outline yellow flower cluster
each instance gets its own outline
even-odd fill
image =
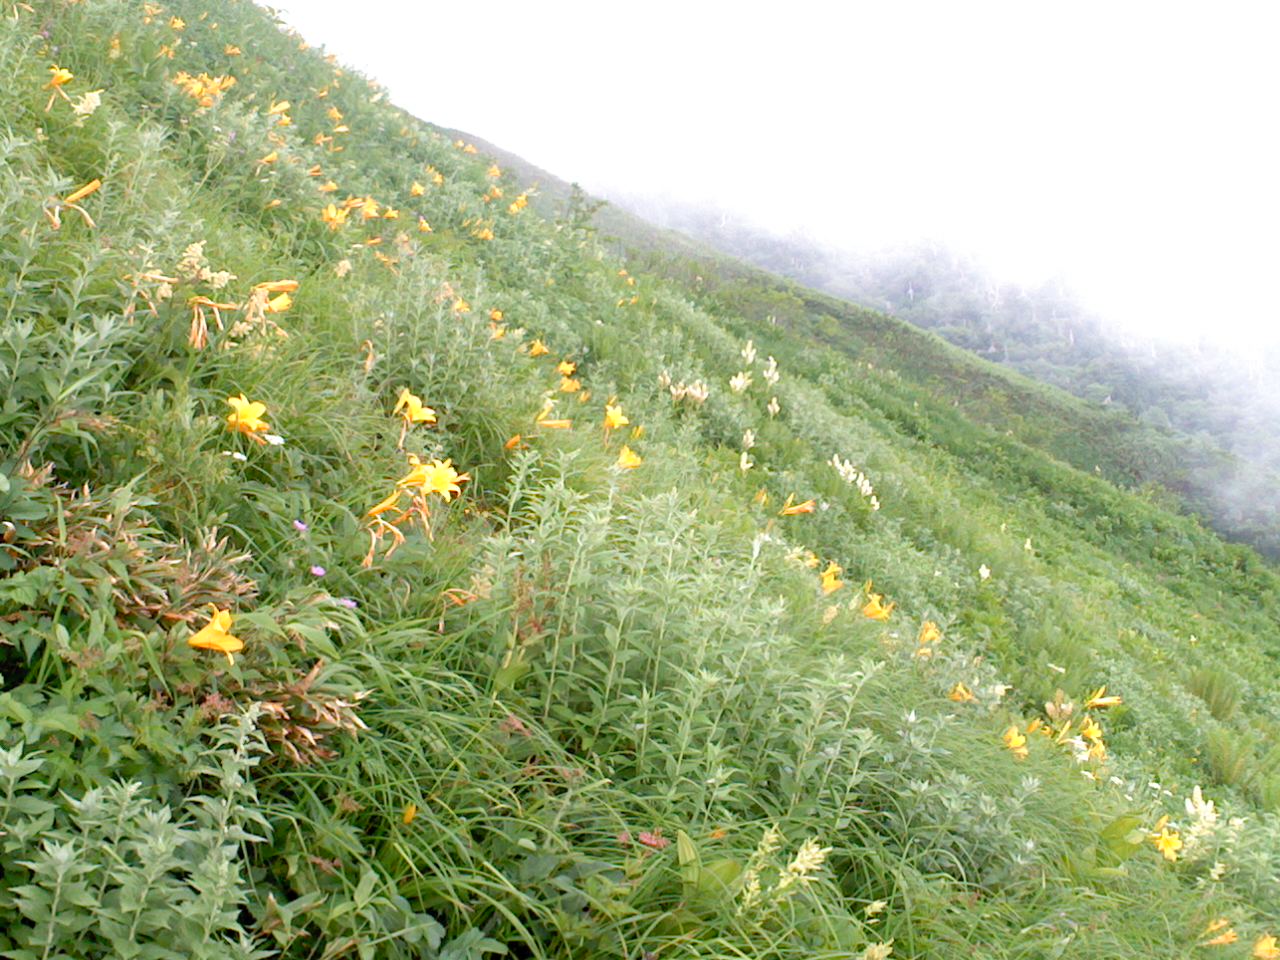
[[[383,557],[390,557],[406,540],[399,527],[419,522],[428,538],[432,538],[430,498],[435,495],[447,504],[462,491],[460,484],[470,479],[468,474],[460,473],[453,467],[451,459],[423,461],[411,454],[408,458],[410,472],[398,480],[390,494],[367,511],[367,529],[370,539],[370,546],[361,564],[366,568],[371,566],[379,543],[386,536],[392,541]]]
[[[214,106],[228,89],[235,85],[236,77],[228,75],[215,77],[203,72],[194,76],[183,70],[172,77],[172,82],[198,103],[201,108],[209,108]]]

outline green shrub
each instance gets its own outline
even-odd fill
[[[1240,704],[1241,691],[1239,684],[1234,675],[1220,668],[1204,667],[1193,672],[1188,679],[1187,684],[1189,690],[1205,702],[1214,718],[1223,723],[1228,722],[1235,716]]]

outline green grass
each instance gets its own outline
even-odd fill
[[[1017,408],[1017,431],[957,400],[976,364],[937,366],[902,324],[848,307],[824,320],[807,306],[771,325],[767,292],[743,288],[735,301],[606,255],[581,205],[549,219],[507,207],[524,188],[279,30],[259,7],[227,0],[156,7],[100,0],[18,12],[0,24],[0,513],[6,521],[0,564],[0,736],[5,864],[0,873],[0,949],[12,956],[477,957],[860,957],[891,941],[899,957],[1188,957],[1209,920],[1227,915],[1240,933],[1239,956],[1277,923],[1274,763],[1276,572],[1248,549],[1227,545],[1166,504],[1072,467],[1058,415],[1075,402],[1046,390]],[[410,471],[407,458],[450,459],[468,477],[457,498],[428,497],[430,516],[371,543],[368,511]],[[1085,699],[1104,683],[1124,704],[1095,710],[1107,756],[1076,762]],[[234,660],[187,644],[214,604],[233,613]],[[227,429],[228,395],[260,401],[278,446]],[[72,70],[71,99],[101,88],[103,104],[82,122],[44,87],[51,62]],[[238,78],[220,101],[204,109],[171,81],[177,70]],[[327,228],[321,209],[367,195],[400,215]],[[243,307],[255,284],[296,279],[291,309],[259,318]],[[194,296],[233,304],[205,346],[190,344]],[[408,387],[438,414],[402,434],[393,406]],[[1161,859],[1149,837],[1164,813],[1187,843],[1176,863]],[[1029,730],[1025,760],[1008,748],[1034,719],[1062,721],[1069,700],[1073,730],[1054,739]],[[104,186],[62,217],[56,231],[44,211],[94,177]],[[834,453],[866,472],[881,510],[831,466]],[[863,616],[865,580],[897,606],[886,622]],[[1183,806],[1197,783],[1218,806],[1215,823]],[[708,384],[706,402],[674,401],[668,382]],[[606,436],[602,408],[613,397],[632,422]],[[560,360],[574,361],[583,391],[561,394]],[[845,585],[825,597],[818,575],[835,561]],[[916,635],[930,619],[943,634],[921,657]],[[547,397],[571,429],[538,426]],[[1125,442],[1100,420],[1089,449]],[[615,465],[624,442],[644,459],[636,470]],[[790,496],[814,512],[782,515]],[[291,126],[268,111],[287,99]]]

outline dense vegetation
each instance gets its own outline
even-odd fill
[[[1252,544],[1273,557],[1280,555],[1280,447],[1271,440],[1280,428],[1280,394],[1271,387],[1280,372],[1280,349],[1263,343],[1246,355],[1209,325],[1198,343],[1167,342],[1128,333],[1084,307],[1060,281],[1029,287],[995,280],[988,270],[936,243],[918,243],[867,254],[832,249],[803,236],[779,236],[746,224],[724,211],[673,206],[641,197],[627,197],[623,202],[657,222],[687,233],[696,243],[614,208],[602,213],[601,225],[667,267],[708,277],[764,278],[746,264],[790,278],[801,285],[889,313],[980,356],[1067,391],[1113,414],[1108,433],[1125,433],[1127,446],[1147,452],[1142,481],[1161,484],[1228,538]]]
[[[1280,772],[1276,571],[1248,548],[1228,545],[1152,493],[1134,493],[1072,463],[1104,450],[1121,472],[1128,439],[1081,402],[975,360],[899,321],[761,278],[650,276],[604,249],[583,197],[546,219],[501,165],[388,104],[380,88],[321,55],[246,1],[51,0],[10,6],[0,24],[0,384],[0,824],[0,954],[10,957],[938,957],[1280,957]],[[1096,432],[1072,447],[1073,422]]]

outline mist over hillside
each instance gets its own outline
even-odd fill
[[[1227,535],[1255,543],[1274,554],[1279,546],[1272,532],[1280,515],[1280,389],[1280,344],[1247,344],[1215,337],[1213,318],[1206,318],[1203,336],[1191,342],[1159,339],[1098,315],[1061,278],[1027,286],[998,280],[984,265],[937,242],[927,241],[866,252],[838,249],[797,233],[782,235],[748,223],[741,217],[714,206],[692,206],[660,198],[610,191],[611,199],[623,209],[663,229],[677,231],[726,254],[811,287],[905,319],[979,355],[1099,405],[1128,411],[1149,427],[1183,435],[1196,453],[1187,459],[1187,488],[1211,506],[1209,519]]]

